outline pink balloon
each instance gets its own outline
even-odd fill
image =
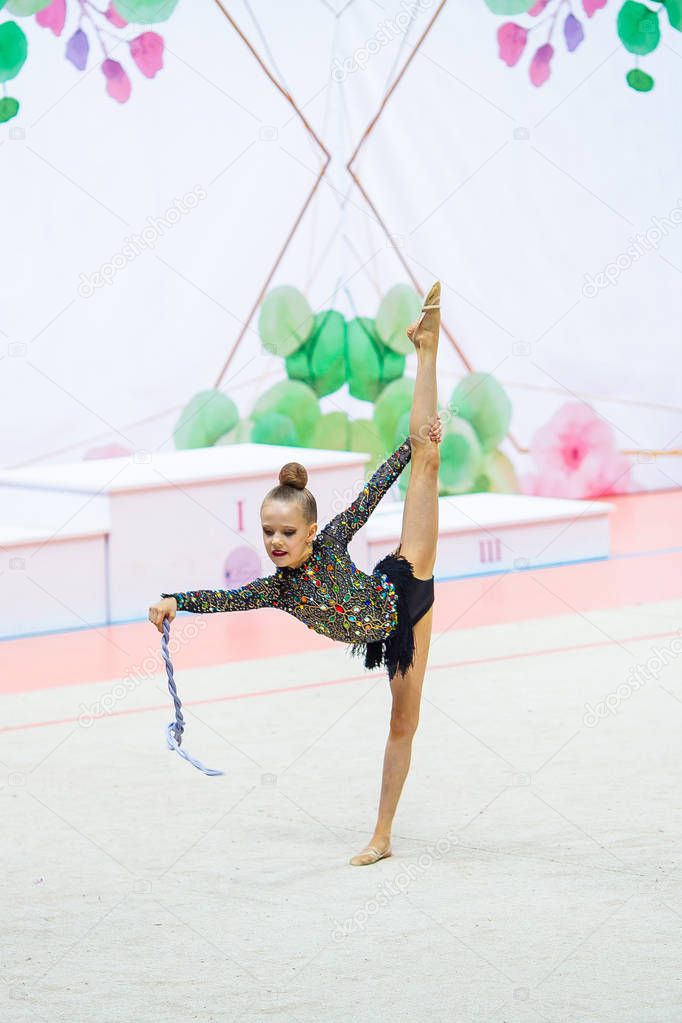
[[[163,67],[163,56],[164,40],[160,35],[152,31],[147,31],[136,37],[130,41],[130,51],[133,59],[140,70],[146,77],[151,78]]]
[[[42,27],[51,29],[56,36],[60,35],[64,27],[66,15],[66,0],[53,0],[48,6],[37,13],[35,17],[38,24]]]
[[[510,67],[516,64],[522,54],[526,44],[527,36],[527,30],[518,24],[511,22],[506,22],[499,27],[497,34],[499,49],[499,57]]]
[[[107,80],[106,89],[109,95],[120,103],[127,102],[131,92],[131,83],[125,71],[119,62],[107,58],[102,64],[102,70]]]
[[[548,4],[549,0],[538,0],[528,12],[529,16],[536,16],[540,14]]]

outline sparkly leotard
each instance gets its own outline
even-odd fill
[[[345,643],[364,644],[386,639],[398,625],[397,591],[386,574],[365,574],[352,562],[347,548],[354,534],[364,525],[379,501],[403,470],[411,458],[411,444],[409,436],[377,469],[351,504],[333,518],[313,537],[311,555],[296,568],[278,567],[274,574],[256,579],[238,588],[227,590],[202,590],[177,593],[161,593],[162,597],[174,596],[179,610],[203,613],[246,610],[267,607],[279,608],[294,616],[316,632]]]

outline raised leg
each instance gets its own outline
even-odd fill
[[[409,426],[412,450],[409,482],[405,500],[399,552],[413,564],[415,577],[428,579],[433,575],[439,526],[438,515],[438,477],[440,462],[440,445],[428,438],[428,431],[437,414],[437,386],[436,367],[440,319],[440,309],[434,309],[425,313],[417,324],[409,326],[407,332],[416,347],[418,364]],[[427,297],[427,302],[433,298],[433,288]]]

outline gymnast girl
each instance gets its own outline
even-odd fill
[[[352,865],[368,865],[391,855],[392,823],[411,761],[412,741],[418,725],[422,689],[432,629],[435,560],[438,535],[438,477],[442,431],[437,409],[436,359],[440,327],[440,282],[436,282],[427,294],[418,320],[407,328],[407,335],[417,351],[417,370],[407,438],[376,470],[357,497],[318,533],[316,500],[307,487],[307,471],[299,462],[286,463],[279,472],[279,484],[265,496],[260,511],[264,546],[277,571],[231,590],[204,590],[161,594],[162,599],[149,608],[149,620],[162,632],[165,617],[172,621],[178,610],[202,613],[276,607],[298,618],[314,631],[348,644],[349,653],[364,657],[365,668],[385,667],[389,676],[392,704],[377,820],[369,845],[349,860]],[[411,459],[412,468],[404,505],[400,543],[396,550],[378,561],[369,575],[357,569],[347,552],[348,544]]]

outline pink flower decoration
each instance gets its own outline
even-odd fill
[[[529,71],[532,84],[538,87],[542,85],[550,76],[550,62],[555,49],[548,43],[539,47],[532,60]]]
[[[120,16],[112,2],[110,2],[106,11],[105,10],[105,15],[111,24],[118,28],[125,27],[128,23]]]
[[[130,41],[130,51],[133,59],[140,70],[146,77],[151,78],[163,67],[163,54],[164,42],[162,36],[152,31],[147,31]]]
[[[631,462],[616,449],[612,428],[600,418],[592,408],[578,402],[566,402],[554,415],[547,424],[537,430],[531,441],[530,452],[538,467],[538,474],[527,474],[521,481],[523,493],[538,496],[576,498],[598,497],[614,493],[627,493],[632,489]]]
[[[511,22],[506,22],[500,26],[497,33],[497,37],[499,48],[499,57],[510,67],[516,64],[522,54],[526,44],[527,36],[527,30],[518,24]]]
[[[131,83],[125,71],[119,62],[107,58],[102,64],[102,70],[107,80],[106,89],[109,95],[120,103],[127,102],[131,92]]]
[[[536,16],[540,14],[545,8],[550,0],[538,0],[533,6],[527,13],[531,16]]]
[[[607,0],[583,0],[583,7],[587,16],[591,18],[596,10],[604,8],[606,6]]]
[[[50,4],[36,14],[36,22],[42,27],[51,29],[56,36],[60,35],[64,27],[66,15],[66,0],[53,0]]]

